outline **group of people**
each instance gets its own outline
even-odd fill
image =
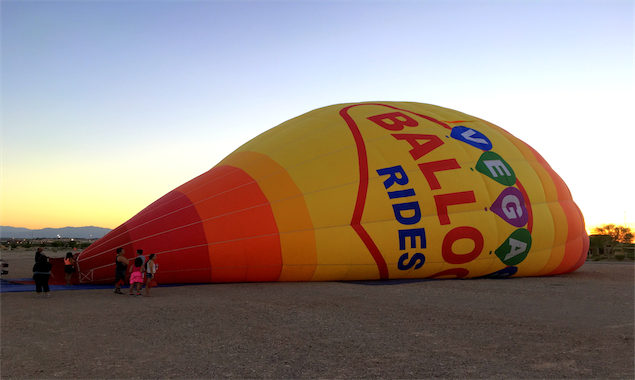
[[[149,297],[151,287],[157,285],[154,277],[159,265],[155,263],[155,254],[151,254],[146,261],[144,254],[142,249],[137,250],[137,256],[131,265],[129,260],[124,255],[126,251],[122,248],[116,248],[117,255],[115,261],[116,265],[115,272],[115,294],[125,294],[121,291],[121,287],[125,282],[126,274],[130,272],[129,285],[130,283],[129,295],[133,296],[133,289],[136,289],[136,296],[140,298],[142,285],[145,283],[145,296]]]
[[[49,279],[51,274],[52,264],[48,261],[48,257],[42,253],[43,249],[42,248],[38,248],[35,255],[35,264],[33,267],[33,276],[36,286],[37,297],[39,298],[43,295],[40,293],[44,292],[46,297],[50,297]],[[70,286],[72,274],[75,272],[75,261],[76,255],[74,255],[69,251],[64,259],[65,267],[65,274],[66,286]]]
[[[136,289],[136,296],[141,298],[141,290],[145,282],[145,296],[149,297],[151,287],[156,286],[155,275],[159,265],[155,262],[155,254],[151,254],[146,261],[142,250],[137,250],[137,255],[131,266],[128,259],[124,256],[125,252],[123,248],[118,248],[116,257],[115,294],[125,294],[121,291],[121,287],[125,282],[126,276],[129,271],[130,275],[129,284],[130,284],[129,295],[133,296],[133,289]],[[35,256],[35,264],[33,267],[33,278],[35,282],[37,297],[41,298],[44,291],[46,298],[50,297],[49,279],[51,273],[52,265],[49,261],[47,256],[42,253],[43,249],[38,247]],[[73,273],[75,273],[76,256],[69,251],[64,259],[66,286],[70,286]]]

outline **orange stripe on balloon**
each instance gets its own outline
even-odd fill
[[[243,170],[229,166],[217,166],[178,189],[186,193],[199,213],[208,243],[209,257],[212,269],[211,278],[213,282],[268,281],[276,281],[280,274],[282,263],[277,226],[269,202],[256,182]]]
[[[559,204],[565,214],[567,223],[567,236],[565,244],[565,252],[561,262],[557,267],[545,275],[552,275],[564,273],[571,271],[579,262],[582,256],[586,256],[588,249],[586,242],[588,239],[584,226],[582,215],[577,206],[572,200],[571,193],[567,186],[561,178],[550,166],[538,152],[529,147],[534,154],[537,160],[545,169],[550,176],[556,188]]]
[[[586,261],[588,254],[590,243],[589,237],[587,236],[581,236],[580,238],[582,239],[583,245],[582,251],[583,251],[578,260],[574,265],[565,272],[563,273],[569,273],[575,271],[581,267]]]
[[[268,156],[255,152],[246,151],[234,153],[221,162],[221,165],[229,165],[237,167],[243,170],[255,180],[270,203],[279,233],[282,258],[282,270],[278,281],[310,281],[314,274],[317,266],[317,255],[315,231],[304,196],[287,171],[279,164]]]
[[[572,200],[568,201],[560,201],[567,217],[568,231],[567,240],[565,250],[565,254],[561,263],[556,269],[549,273],[551,275],[566,273],[572,271],[575,266],[579,263],[581,257],[586,257],[588,250],[588,244],[586,243],[588,240],[581,215],[578,208]]]

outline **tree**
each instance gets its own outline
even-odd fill
[[[613,247],[621,243],[624,244],[630,244],[634,236],[631,231],[630,227],[621,226],[617,226],[613,224],[606,224],[598,227],[594,228],[593,233],[597,235],[602,235],[610,237],[611,241],[610,245]]]

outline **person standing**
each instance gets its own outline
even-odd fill
[[[151,254],[149,257],[147,262],[145,266],[146,268],[146,282],[145,295],[146,297],[150,297],[150,293],[151,283],[154,279],[155,273],[156,273],[155,254]]]
[[[143,250],[141,249],[137,249],[136,253],[138,258],[141,258],[142,262],[142,266],[143,264],[144,266],[146,259],[143,255]]]
[[[43,255],[43,248],[39,247],[41,248],[37,248],[35,255],[35,263],[37,263],[39,262],[39,258]]]
[[[142,272],[142,268],[143,262],[141,258],[137,257],[134,262],[134,265],[131,265],[129,270],[131,274],[129,279],[130,284],[129,295],[132,296],[133,294],[133,287],[136,287],[137,291],[137,297],[141,297],[141,288],[143,281]]]
[[[144,281],[145,275],[145,267],[146,259],[144,255],[143,257],[143,251],[142,249],[138,249],[136,250],[137,256],[138,259],[139,257],[142,261],[141,267],[142,265],[141,273],[142,279],[141,288],[143,288]]]
[[[42,254],[41,254],[37,263],[33,267],[33,278],[35,282],[36,286],[36,292],[39,299],[41,297],[41,293],[43,290],[46,294],[46,298],[50,297],[49,290],[49,281],[52,265],[48,260],[48,257]]]
[[[65,269],[64,267],[65,272],[66,286],[70,286],[71,284],[71,279],[72,275],[75,271],[75,259],[72,253],[73,252],[68,252],[65,258],[64,259]]]
[[[121,287],[125,282],[126,273],[129,263],[128,259],[124,256],[126,251],[122,248],[117,248],[116,253],[116,258],[115,262],[116,266],[115,281],[116,282],[115,287],[115,294],[123,294],[121,291]]]

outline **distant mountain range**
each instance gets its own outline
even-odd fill
[[[87,239],[94,238],[100,238],[112,230],[111,229],[91,226],[83,227],[46,228],[42,229],[35,229],[19,228],[7,226],[0,226],[0,238],[6,239],[9,238],[21,239],[52,238],[83,238]]]

